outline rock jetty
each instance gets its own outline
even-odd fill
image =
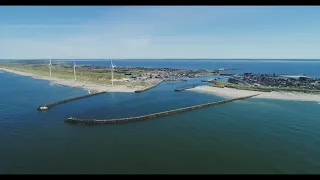
[[[242,97],[214,102],[193,106],[172,110],[161,112],[146,115],[134,117],[125,118],[111,119],[104,120],[92,119],[82,119],[70,117],[65,120],[64,121],[64,122],[74,124],[116,124],[133,122],[138,121],[146,120],[160,117],[165,116],[172,115],[180,113],[189,111],[208,107],[227,103],[234,101],[247,99],[261,94],[257,94],[255,95],[254,95]]]
[[[37,108],[38,111],[42,111],[47,110],[52,107],[57,105],[65,103],[76,100],[85,98],[101,94],[106,93],[106,91],[101,92],[93,93],[82,96],[71,98],[64,100],[56,102],[52,102],[45,104],[42,105]]]

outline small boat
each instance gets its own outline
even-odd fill
[[[36,109],[39,111],[49,110],[48,109],[48,107],[46,106],[41,106]]]

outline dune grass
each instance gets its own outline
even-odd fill
[[[223,82],[219,81],[212,84],[210,85],[214,87],[218,87],[222,88],[225,87],[237,89],[242,90],[258,91],[263,92],[279,91],[286,92],[299,92],[304,93],[319,94],[320,92],[320,90],[307,89],[303,88],[287,87],[274,87],[256,86],[250,86],[233,84],[228,82]]]
[[[111,78],[111,68],[101,69],[89,69],[79,66],[76,69],[76,77],[77,81],[97,84],[104,85],[112,85]],[[36,75],[50,77],[49,69],[48,65],[44,64],[35,64],[13,63],[0,63],[1,67],[13,70],[21,71],[22,72],[31,73]],[[63,79],[67,79],[69,80],[74,79],[74,74],[72,65],[66,64],[54,64],[52,68],[52,77]],[[124,82],[114,81],[114,85],[140,86],[146,87],[150,87],[151,85],[146,83],[140,82]],[[124,73],[120,73],[115,70],[114,73],[114,79],[120,79],[125,78]],[[139,74],[136,71],[135,74]]]

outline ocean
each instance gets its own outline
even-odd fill
[[[35,109],[40,105],[49,102],[86,94],[87,90],[50,84],[50,82],[12,74],[0,71],[0,160],[0,174],[32,173],[51,174],[61,173],[98,174],[114,173],[119,174],[236,174],[320,174],[320,168],[320,106],[319,102],[305,102],[278,100],[252,99],[244,100],[170,116],[134,123],[115,125],[71,125],[63,122],[64,118],[71,117],[103,119],[134,116],[221,100],[224,98],[209,94],[189,91],[175,92],[174,89],[195,84],[203,84],[200,79],[207,79],[212,77],[193,78],[185,82],[164,82],[154,89],[141,93],[108,93],[63,104],[44,112],[39,112]],[[123,66],[158,67],[201,69],[238,68],[238,72],[301,74],[320,78],[320,61],[311,61],[307,60],[291,61],[264,60],[260,61],[249,60],[113,60],[114,65]],[[76,64],[109,65],[109,61],[76,61]]]

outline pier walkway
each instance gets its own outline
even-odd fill
[[[112,119],[103,120],[91,119],[85,119],[73,118],[71,117],[65,120],[64,121],[64,122],[74,124],[116,124],[133,122],[156,118],[158,117],[171,115],[175,114],[189,111],[208,107],[227,103],[234,101],[247,99],[261,94],[257,94],[255,95],[254,95],[242,97],[214,102],[187,107],[183,108],[156,113],[141,116],[135,117],[124,118]]]
[[[105,91],[101,92],[89,94],[82,96],[71,98],[64,100],[56,102],[52,102],[45,104],[42,105],[37,108],[38,111],[42,111],[47,110],[52,107],[57,105],[65,103],[76,100],[85,98],[101,94],[105,93],[108,91]]]

